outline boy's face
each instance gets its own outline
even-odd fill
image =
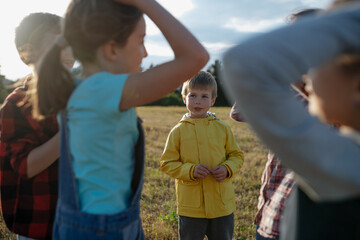
[[[190,89],[185,97],[183,97],[183,100],[189,112],[191,118],[205,118],[210,107],[214,105],[216,97],[212,97],[212,89],[210,88],[193,88],[195,89]]]

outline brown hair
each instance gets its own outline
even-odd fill
[[[359,75],[360,77],[360,55],[358,54],[343,54],[335,59],[335,63],[337,67],[338,66],[344,74],[353,76],[355,75]]]
[[[322,10],[318,8],[309,8],[307,9],[303,9],[299,11],[293,13],[287,16],[287,22],[289,23],[293,23],[299,19],[303,17],[310,16],[316,14]]]
[[[34,56],[32,56],[31,46],[34,47],[38,47],[41,43],[44,38],[46,33],[53,32],[60,32],[60,26],[61,18],[58,16],[53,14],[47,13],[37,12],[39,13],[32,13],[25,17],[15,29],[15,44],[20,56],[21,60],[26,64],[34,64]]]
[[[335,63],[340,69],[344,74],[348,75],[352,75],[352,76],[360,74],[360,54],[356,53],[348,53],[350,54],[345,54],[341,55],[335,59]],[[336,0],[329,6],[329,10],[332,10],[347,4],[351,3],[360,2],[359,0]]]
[[[133,31],[142,15],[141,11],[135,7],[118,3],[112,0],[73,0],[70,4],[67,10],[62,31],[63,35],[71,47],[75,58],[83,63],[91,63],[95,61],[95,52],[100,46],[110,40],[114,40],[118,42],[120,46],[124,46],[128,38]],[[75,87],[74,81],[70,73],[62,64],[60,58],[61,49],[58,45],[54,44],[48,51],[42,59],[37,74],[37,81],[36,94],[34,98],[34,117],[39,118],[57,113],[66,108],[67,101]]]
[[[200,71],[199,73],[189,80],[188,80],[183,84],[182,89],[182,93],[181,91],[183,98],[184,96],[185,98],[189,91],[189,89],[200,88],[211,88],[212,90],[212,98],[217,97],[217,84],[215,78],[209,73],[204,71]]]
[[[329,8],[332,9],[340,6],[346,4],[350,3],[359,2],[359,0],[335,0],[330,6]]]

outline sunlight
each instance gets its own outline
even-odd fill
[[[1,31],[0,46],[0,56],[1,74],[4,74],[8,79],[15,80],[21,76],[28,74],[32,70],[20,61],[14,42],[14,32],[16,27],[24,17],[33,12],[48,12],[63,16],[66,8],[70,1],[71,0],[59,0],[55,1],[41,0],[34,0],[30,1],[20,0],[13,0],[11,1],[2,1],[0,4],[0,27]]]

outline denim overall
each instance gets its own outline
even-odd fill
[[[61,113],[61,124],[60,128],[61,134],[59,169],[59,195],[53,232],[53,239],[73,240],[90,239],[97,239],[140,240],[144,239],[143,231],[140,216],[140,200],[143,182],[144,162],[144,135],[140,119],[138,119],[139,138],[135,148],[135,162],[133,178],[131,183],[133,194],[129,208],[120,213],[112,214],[93,214],[80,211],[78,195],[76,189],[76,183],[72,163],[72,157],[69,146],[69,134],[68,127],[66,123],[66,113]]]

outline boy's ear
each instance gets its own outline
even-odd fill
[[[213,97],[211,103],[211,108],[213,106],[215,102],[217,97],[215,97],[217,96]]]
[[[105,59],[112,62],[117,60],[118,54],[119,50],[118,52],[119,47],[118,43],[113,40],[111,40],[107,42],[102,46]]]

